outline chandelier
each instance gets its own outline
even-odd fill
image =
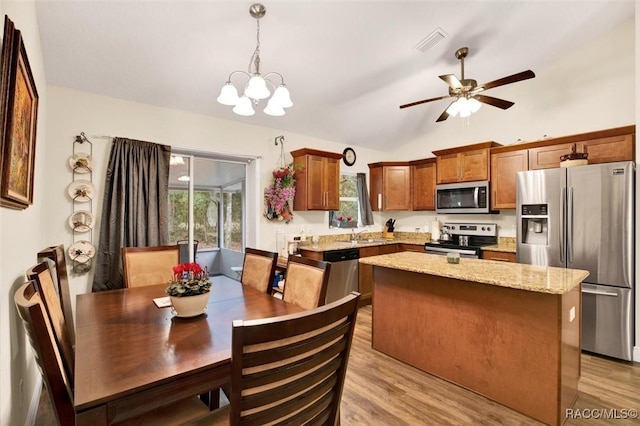
[[[249,63],[248,72],[242,71],[235,71],[230,74],[228,79],[222,88],[217,101],[224,105],[233,106],[232,112],[242,116],[251,116],[255,114],[254,106],[258,105],[260,100],[271,97],[263,111],[266,115],[277,116],[285,115],[284,109],[293,105],[282,75],[276,72],[270,72],[264,75],[260,75],[260,20],[266,13],[265,7],[261,4],[253,4],[249,10],[251,16],[256,19],[257,27],[257,43]],[[245,75],[248,79],[243,94],[239,96],[238,91],[231,81],[232,77],[238,74]],[[273,82],[269,77],[279,77],[279,85]],[[268,85],[274,90],[272,95]]]

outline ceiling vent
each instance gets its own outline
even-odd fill
[[[445,31],[438,27],[426,37],[413,47],[416,49],[426,54],[429,51],[441,42],[448,36]]]

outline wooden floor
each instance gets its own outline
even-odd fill
[[[467,390],[413,368],[371,349],[371,306],[360,308],[341,405],[341,425],[501,425],[540,425],[541,423]],[[623,409],[640,411],[640,364],[621,362],[586,354],[582,354],[582,376],[579,387],[579,396],[574,408],[584,414],[599,413],[598,411],[582,411],[607,409],[609,414],[614,413],[611,409],[617,409],[620,416]],[[567,419],[564,425],[604,425],[623,426],[640,425],[640,419],[583,419]],[[46,394],[44,390],[35,425],[53,425]]]

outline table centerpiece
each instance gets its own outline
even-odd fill
[[[194,263],[183,263],[173,267],[173,271],[174,275],[173,279],[166,288],[166,292],[170,297],[172,307],[172,312],[179,317],[192,317],[204,313],[209,299],[211,285],[206,268],[203,270],[199,264]]]

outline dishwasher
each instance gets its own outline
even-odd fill
[[[331,262],[331,266],[325,303],[329,303],[338,300],[354,291],[358,291],[359,281],[359,267],[358,263],[359,255],[359,248],[344,249],[324,251],[323,261]]]

